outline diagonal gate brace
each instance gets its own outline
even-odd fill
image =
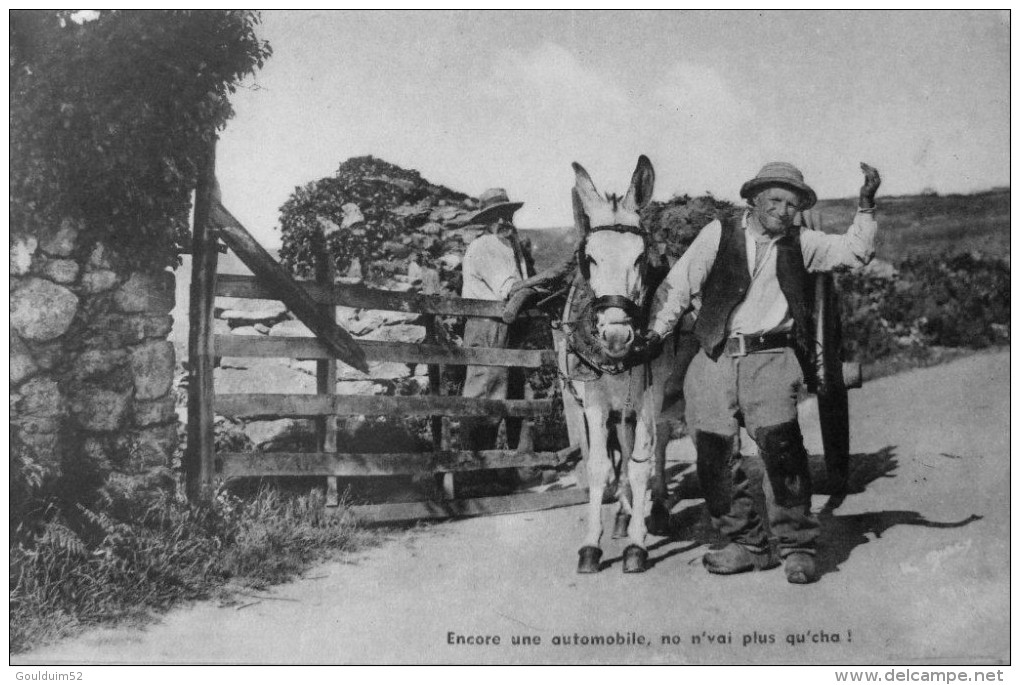
[[[319,307],[303,288],[255,239],[231,213],[224,208],[220,202],[213,200],[210,220],[218,229],[219,236],[226,244],[258,278],[264,281],[287,307],[314,333],[337,359],[367,374],[369,370],[364,352],[351,335],[331,318],[320,311]]]

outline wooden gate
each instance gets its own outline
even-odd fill
[[[554,409],[552,400],[497,400],[443,396],[440,380],[446,365],[472,365],[532,368],[555,363],[554,350],[515,350],[460,347],[443,338],[437,316],[499,317],[503,303],[415,293],[395,292],[337,283],[324,245],[319,246],[315,280],[294,280],[214,197],[214,159],[212,150],[196,196],[189,344],[189,389],[188,448],[184,465],[189,497],[199,496],[224,479],[273,476],[321,476],[327,478],[327,504],[338,504],[337,478],[443,474],[443,499],[354,506],[360,517],[376,521],[442,518],[533,510],[587,502],[587,491],[578,487],[494,497],[456,498],[454,473],[472,470],[515,467],[555,467],[579,455],[577,445],[557,452],[471,451],[450,449],[449,417],[481,416],[528,417],[547,415]],[[214,361],[217,356],[316,359],[317,394],[216,394],[213,381]],[[318,450],[314,452],[215,452],[213,429],[215,414],[244,418],[315,417]],[[346,453],[337,440],[337,417],[346,415],[429,416],[434,451],[421,453]],[[212,333],[215,296],[281,301],[316,334],[315,338],[220,335]],[[397,362],[428,365],[429,394],[412,396],[336,395],[338,359],[367,372],[369,362]],[[417,313],[425,319],[426,339],[421,343],[357,341],[335,322],[335,306]],[[222,240],[251,270],[255,276],[217,275],[218,240]]]

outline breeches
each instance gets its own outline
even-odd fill
[[[684,387],[688,428],[692,431],[702,431],[722,435],[737,436],[741,422],[751,436],[755,436],[759,428],[795,421],[797,417],[797,399],[803,380],[801,368],[792,348],[783,348],[775,352],[756,353],[741,357],[721,356],[713,362],[702,349],[698,352],[687,371]]]

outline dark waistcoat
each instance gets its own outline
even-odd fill
[[[751,282],[745,236],[740,214],[719,217],[722,225],[720,242],[716,258],[702,290],[702,305],[693,331],[708,356],[715,359],[719,356],[728,333],[726,327],[732,312],[745,297]],[[811,280],[804,265],[799,236],[795,234],[782,237],[776,242],[777,258],[777,277],[794,321],[794,332],[798,357],[807,354],[811,350],[810,324]]]

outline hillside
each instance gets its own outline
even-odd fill
[[[1001,257],[1008,260],[1010,251],[1010,190],[1007,188],[969,195],[913,195],[890,197],[878,197],[880,233],[876,245],[878,259],[898,264],[909,256],[970,253],[976,251],[990,257]],[[825,231],[840,232],[851,222],[857,198],[820,200],[816,208],[821,212]]]
[[[986,256],[1010,259],[1010,190],[1006,188],[968,195],[913,195],[878,197],[880,230],[876,246],[878,259],[897,264],[910,256],[980,252]],[[529,229],[521,231],[533,241],[537,269],[550,265],[574,248],[575,240],[572,226],[543,229]],[[823,227],[828,232],[843,232],[851,221],[856,207],[856,198],[820,200],[815,208],[822,214]]]

